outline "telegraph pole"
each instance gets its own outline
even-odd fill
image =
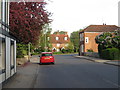
[[[28,62],[30,62],[30,41],[28,44]]]

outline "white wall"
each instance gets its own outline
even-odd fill
[[[118,25],[120,28],[120,0],[118,3]]]
[[[6,78],[7,80],[10,76],[10,38],[8,37],[6,37]]]

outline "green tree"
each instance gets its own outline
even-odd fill
[[[78,52],[79,46],[79,32],[83,29],[80,29],[80,30],[72,32],[70,36],[70,40],[73,44],[74,48],[74,52]]]
[[[74,49],[74,46],[72,42],[69,42],[67,47],[64,49],[66,49],[68,53],[72,53]]]
[[[107,51],[107,50],[111,51],[114,47],[115,48],[119,50],[120,50],[120,31],[118,30],[117,29],[114,33],[106,32],[101,34],[97,36],[96,36],[95,40],[98,45],[98,50],[100,57],[103,57],[103,51]],[[111,50],[109,50],[110,48]]]
[[[44,26],[44,30],[41,31],[40,39],[39,40],[39,44],[38,44],[40,49],[42,52],[45,51],[52,51],[50,50],[52,46],[50,42],[50,37],[49,37],[51,33],[52,29],[53,28],[50,28],[49,24],[48,24]]]
[[[59,31],[59,30],[55,32],[52,34],[57,34],[57,33],[61,34],[65,34],[67,32],[63,31]]]

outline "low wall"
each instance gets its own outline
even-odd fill
[[[99,54],[96,52],[84,52],[84,55],[87,56],[99,58]]]
[[[17,61],[17,66],[20,65],[22,65],[26,63],[27,61],[28,63],[28,56],[24,56],[24,58],[17,58],[16,63]]]

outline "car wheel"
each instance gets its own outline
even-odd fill
[[[42,63],[38,63],[41,65],[42,65]]]
[[[52,64],[55,64],[53,61]]]

